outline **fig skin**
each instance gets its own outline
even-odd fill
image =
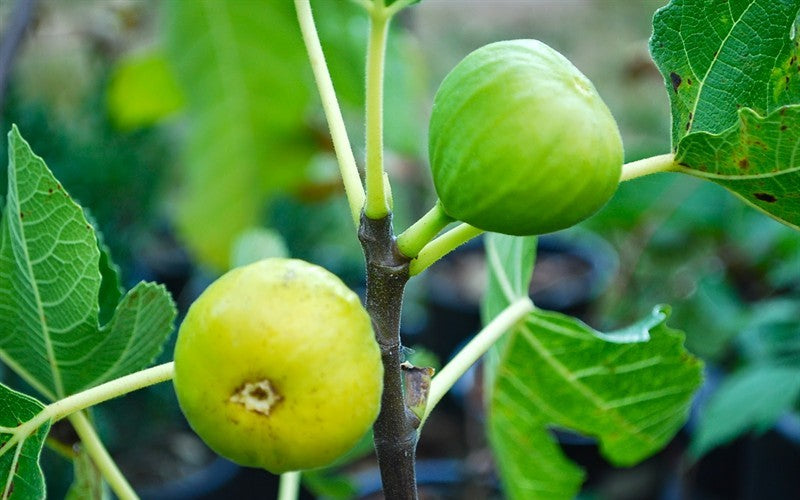
[[[590,81],[560,53],[537,40],[512,40],[489,44],[467,55],[446,77],[435,96],[429,130],[429,156],[435,188],[445,212],[452,217],[484,230],[514,235],[544,234],[569,227],[591,216],[611,198],[619,182],[623,160],[623,145],[616,122]]]
[[[175,371],[174,384],[180,407],[194,431],[217,453],[241,465],[262,468],[275,473],[326,466],[351,449],[370,428],[379,411],[383,371],[379,348],[374,338],[370,319],[356,295],[331,273],[320,267],[298,260],[276,258],[264,260],[230,271],[208,287],[192,305],[180,328],[175,351]]]

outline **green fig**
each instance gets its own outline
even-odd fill
[[[544,234],[569,227],[591,216],[611,198],[619,182],[623,160],[623,146],[615,120],[590,81],[560,53],[537,40],[513,40],[489,44],[469,54],[446,76],[435,97],[430,124],[429,155],[435,187],[443,208],[448,215],[483,230],[515,235]]]

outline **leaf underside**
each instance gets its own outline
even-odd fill
[[[672,112],[672,146],[682,171],[717,183],[732,191],[746,202],[791,227],[800,228],[800,167],[794,151],[799,147],[798,108],[800,101],[800,59],[795,31],[800,0],[672,0],[669,5],[659,10],[654,17],[654,31],[650,43],[652,56],[664,77]]]
[[[80,206],[72,200],[45,165],[34,153],[14,127],[9,134],[9,179],[8,196],[0,228],[0,358],[47,398],[54,400],[145,367],[155,358],[172,329],[175,311],[171,297],[161,285],[140,282],[117,303],[110,303],[119,299],[118,276],[105,250],[102,259],[94,229],[87,221]],[[98,323],[101,300],[103,305],[111,319],[102,328]]]
[[[45,486],[44,477],[39,462],[39,455],[50,428],[50,422],[47,421],[24,440],[20,441],[0,456],[0,498],[39,499],[45,497]],[[42,404],[29,396],[12,390],[0,383],[0,426],[7,428],[13,428],[35,416],[44,408]],[[0,448],[6,443],[11,435],[0,431]]]
[[[505,343],[495,348],[494,362],[488,365],[492,382],[489,392],[489,434],[509,499],[571,498],[579,491],[583,472],[563,455],[550,429],[568,429],[596,438],[604,455],[616,465],[632,465],[656,452],[668,442],[685,420],[692,395],[701,382],[701,364],[683,349],[683,334],[667,327],[665,322],[669,309],[659,307],[636,324],[617,332],[602,334],[570,316],[539,310],[532,312],[523,325],[506,335]],[[503,293],[506,305],[527,291],[530,275],[517,276],[512,273],[531,269],[532,257],[523,253],[525,246],[517,238],[492,234],[486,239],[487,257],[490,264],[490,285],[487,300],[496,306],[486,308],[488,316],[498,311],[498,292]]]

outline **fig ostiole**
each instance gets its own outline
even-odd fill
[[[232,270],[210,285],[192,305],[180,328],[175,351],[175,389],[181,409],[195,432],[217,453],[242,465],[263,468],[274,473],[307,469],[328,465],[351,449],[370,428],[379,411],[383,371],[379,348],[374,338],[370,319],[357,296],[334,275],[322,268],[299,260],[274,258],[264,260]]]
[[[513,40],[489,44],[469,54],[447,75],[435,96],[429,130],[429,157],[436,191],[444,209],[450,216],[484,230],[515,235],[544,234],[569,227],[591,216],[610,199],[618,186],[623,160],[623,146],[616,122],[591,82],[560,53],[537,40]]]

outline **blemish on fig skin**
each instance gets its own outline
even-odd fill
[[[672,84],[673,90],[677,93],[678,89],[682,82],[682,80],[680,76],[676,73],[671,71],[670,75],[670,79]]]
[[[772,195],[767,193],[763,193],[759,192],[760,193],[754,193],[753,196],[758,199],[765,202],[770,203],[774,203],[778,200],[777,199],[776,197]]]
[[[273,386],[269,379],[263,379],[252,382],[246,382],[235,390],[229,399],[230,402],[240,404],[250,411],[268,417],[273,410],[283,399],[281,395]]]

